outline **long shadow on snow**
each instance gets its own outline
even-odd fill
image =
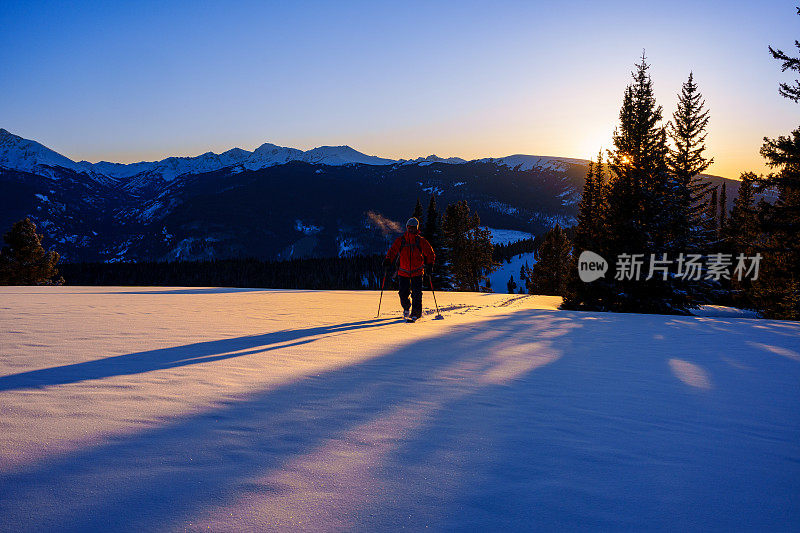
[[[797,398],[797,362],[750,348],[739,341],[741,335],[774,343],[779,327],[751,321],[718,321],[706,339],[686,335],[699,321],[649,315],[639,317],[525,310],[484,323],[482,328],[461,327],[442,337],[424,340],[368,361],[223,404],[219,408],[157,428],[0,476],[0,513],[9,523],[33,530],[160,529],[180,527],[210,507],[228,504],[248,495],[266,499],[280,496],[285,488],[263,480],[293,461],[318,454],[327,459],[327,445],[409,406],[425,413],[369,469],[374,498],[342,511],[361,529],[432,526],[443,529],[520,528],[624,528],[741,526],[746,523],[773,527],[798,514],[797,502],[775,500],[775,491],[790,495],[797,491],[797,449],[790,437],[799,431],[792,398]],[[530,353],[552,349],[558,357],[540,366],[516,366],[526,359],[510,358],[511,365],[488,381],[503,350],[518,343],[531,343]],[[699,390],[670,372],[669,359],[682,358],[709,374],[711,389]],[[309,507],[330,505],[319,491]],[[796,341],[800,328],[795,327],[783,344]],[[747,458],[764,456],[768,458],[750,466]]]
[[[182,521],[209,505],[230,502],[249,490],[251,478],[275,471],[292,458],[303,455],[356,426],[381,418],[383,414],[420,396],[420,391],[435,386],[430,377],[438,370],[490,351],[497,338],[481,340],[482,329],[463,327],[443,337],[424,340],[369,361],[325,373],[239,400],[223,401],[220,408],[176,421],[169,425],[130,436],[114,438],[112,442],[56,458],[0,476],[0,516],[16,530],[38,531],[56,528],[60,531],[167,529],[167,524]],[[490,321],[513,336],[529,328],[529,321],[511,318]],[[225,349],[254,346],[253,339],[212,341]],[[324,328],[310,328],[315,333]]]
[[[264,334],[208,341],[173,347],[144,351],[83,362],[14,374],[0,377],[0,391],[65,384],[114,376],[129,375],[244,356],[296,345],[310,343],[322,336],[341,333],[359,329],[383,326],[395,321],[391,319],[372,319],[363,321],[293,330],[286,330]]]

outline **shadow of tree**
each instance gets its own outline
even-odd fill
[[[312,342],[327,335],[360,329],[383,326],[398,321],[391,319],[373,319],[361,321],[293,330],[286,330],[264,334],[208,341],[173,347],[144,351],[9,375],[0,376],[0,391],[65,384],[114,376],[129,375],[250,355],[289,346],[293,346]]]
[[[57,529],[61,531],[158,529],[180,520],[210,504],[233,501],[248,484],[250,476],[274,470],[289,459],[308,452],[320,444],[357,425],[373,420],[397,405],[411,400],[436,382],[429,379],[436,371],[455,362],[485,357],[496,340],[484,340],[468,326],[440,338],[426,340],[378,358],[238,400],[225,402],[217,409],[175,421],[163,427],[53,459],[15,473],[0,475],[0,486],[8,497],[0,501],[0,513],[8,518],[35,512],[32,529]],[[206,354],[298,339],[302,336],[365,327],[386,321],[372,320],[325,328],[317,328],[199,344]],[[130,372],[172,364],[199,346],[191,345],[150,354],[146,365],[127,366]],[[83,366],[79,375],[84,379],[111,374],[108,360],[99,367]],[[526,321],[496,320],[510,336],[529,326]],[[156,355],[166,356],[169,362],[156,362]],[[53,378],[49,382],[68,382],[63,378]]]

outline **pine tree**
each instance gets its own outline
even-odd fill
[[[778,197],[773,206],[762,202],[760,209],[761,228],[764,235],[763,244],[764,266],[758,280],[754,281],[749,295],[766,317],[800,320],[800,241],[797,237],[800,233],[800,126],[787,136],[780,136],[775,139],[765,138],[760,152],[766,163],[774,171],[765,177],[759,178],[758,190],[771,188],[777,191]],[[800,72],[800,58],[792,58],[782,51],[769,48],[772,57],[782,62],[781,69]],[[800,102],[800,81],[796,80],[794,85],[781,83],[779,89],[781,95],[795,102]],[[800,43],[795,39],[795,46],[800,50]],[[800,8],[796,8],[799,16]]]
[[[710,243],[716,243],[719,238],[719,222],[718,211],[719,207],[718,202],[718,187],[713,187],[710,192],[709,199],[706,204],[706,226],[708,233]]]
[[[0,251],[0,285],[41,285],[60,284],[64,282],[63,278],[56,278],[58,271],[56,266],[60,258],[59,254],[54,251],[46,252],[41,243],[43,236],[36,233],[36,226],[28,217],[13,224],[11,230],[4,235],[5,246]]]
[[[760,231],[757,208],[755,204],[754,184],[758,177],[753,172],[741,173],[739,189],[733,203],[733,207],[723,226],[723,234],[724,246],[726,253],[731,253],[734,259],[740,254],[752,258],[757,250],[760,237]],[[738,276],[732,276],[730,281],[732,304],[743,307],[752,307],[753,303],[750,297],[751,284],[749,278],[738,279]]]
[[[578,252],[593,249],[594,236],[599,225],[597,210],[597,189],[595,179],[594,163],[590,160],[588,164],[587,171],[580,203],[579,204],[578,224],[576,229],[575,240],[575,247]]]
[[[663,114],[661,106],[656,105],[652,82],[648,72],[649,67],[644,57],[633,74],[634,82],[626,91],[620,115],[620,125],[613,138],[614,150],[610,152],[610,166],[614,176],[609,193],[613,196],[615,211],[612,217],[618,226],[613,238],[619,245],[621,240],[631,250],[644,251],[660,240],[664,240],[659,213],[663,212],[667,181],[665,160],[667,151],[665,131],[660,123]],[[628,205],[619,205],[620,200]]]
[[[419,229],[420,233],[424,234],[423,213],[423,208],[421,202],[418,197],[412,216],[418,220],[420,225],[418,229]]]
[[[512,274],[509,279],[507,283],[507,290],[508,294],[515,294],[515,293],[517,286],[516,282],[514,280],[513,274]]]
[[[481,227],[477,212],[474,216],[477,223],[470,233],[468,242],[470,246],[467,255],[472,266],[474,283],[477,291],[482,291],[491,292],[491,285],[489,275],[497,269],[499,265],[493,261],[493,245],[491,239],[491,233],[487,228]]]
[[[526,260],[523,265],[521,265],[520,269],[520,273],[521,285],[519,288],[519,294],[528,294],[530,286],[530,280],[532,271]]]
[[[437,255],[436,264],[432,274],[432,281],[439,287],[445,288],[450,285],[446,282],[449,278],[447,268],[448,259],[446,250],[442,249],[439,215],[435,195],[431,194],[430,198],[425,223],[422,232],[423,236],[428,240]]]
[[[571,253],[572,244],[563,229],[558,224],[547,233],[535,256],[537,260],[533,267],[528,291],[532,294],[564,295],[566,291],[571,260]]]
[[[709,120],[709,112],[705,107],[705,102],[693,78],[693,73],[690,73],[688,79],[683,85],[678,98],[678,106],[668,126],[669,136],[674,144],[667,158],[667,163],[674,180],[676,205],[672,206],[675,211],[673,230],[674,248],[678,251],[695,251],[705,243],[708,235],[704,231],[704,213],[710,185],[699,176],[712,164],[713,159],[707,159],[703,154],[705,148],[706,131]]]
[[[603,166],[602,151],[597,156],[597,163],[589,161],[583,192],[579,206],[578,224],[575,231],[571,262],[568,271],[568,280],[564,294],[564,300],[562,307],[566,309],[580,309],[586,307],[594,309],[603,309],[604,294],[608,289],[606,280],[598,280],[592,283],[583,283],[578,276],[578,260],[582,252],[586,250],[597,252],[604,250],[603,231],[605,224],[606,209],[605,198],[605,184]]]
[[[594,198],[594,207],[598,217],[601,220],[605,213],[607,194],[607,184],[605,178],[604,162],[602,149],[598,153],[596,162],[594,168],[594,190],[593,194]],[[602,226],[599,220],[598,221],[595,233],[595,238],[602,239]]]
[[[448,260],[447,265],[451,286],[457,290],[474,291],[480,291],[486,288],[485,282],[488,273],[492,272],[496,266],[492,259],[493,247],[491,241],[491,234],[488,229],[480,227],[480,219],[477,213],[470,212],[467,202],[463,200],[447,206],[442,222],[442,248],[447,254]]]
[[[800,72],[800,57],[792,57],[780,50],[773,49],[770,45],[769,50],[774,59],[782,61],[781,71],[792,70]],[[794,84],[780,83],[779,88],[779,94],[795,102],[800,102],[800,80],[794,80]],[[800,41],[795,40],[794,44],[800,51]],[[800,7],[797,7],[797,14],[800,15]]]
[[[726,225],[728,213],[726,183],[723,182],[721,189],[720,197],[719,202],[719,224],[720,232],[723,232]]]
[[[778,198],[773,205],[764,203],[760,209],[762,230],[766,235],[761,248],[764,257],[762,274],[752,285],[751,298],[767,317],[796,320],[800,318],[800,244],[797,237],[800,233],[800,127],[787,136],[781,136],[776,139],[765,138],[761,153],[768,166],[779,170],[759,179],[759,191],[772,186],[778,193]]]
[[[754,184],[758,178],[753,172],[741,173],[740,180],[740,185],[736,196],[733,202],[733,207],[724,227],[724,236],[729,248],[733,251],[750,254],[753,252],[759,230],[758,216],[755,204],[755,195]]]
[[[429,202],[425,224],[422,231],[423,235],[431,244],[435,250],[439,243],[440,236],[439,231],[439,216],[436,202],[435,195],[431,195]]]
[[[614,149],[609,151],[609,166],[612,175],[606,188],[605,233],[601,254],[612,264],[623,254],[643,254],[644,262],[643,271],[647,275],[651,253],[659,257],[674,246],[671,238],[672,230],[677,224],[673,207],[676,203],[674,182],[667,168],[667,154],[666,129],[661,123],[663,112],[661,106],[656,105],[652,81],[648,72],[649,67],[644,56],[633,74],[633,83],[626,88],[620,113],[620,123],[613,136]],[[671,281],[655,277],[649,280],[623,279],[609,281],[603,294],[599,294],[602,284],[594,288],[591,300],[573,302],[581,307],[610,309],[620,311],[649,312],[685,312],[686,302],[680,291],[676,291]]]

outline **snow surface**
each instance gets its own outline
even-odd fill
[[[322,531],[433,530],[798,530],[800,522],[800,322],[556,311],[559,298],[462,293],[436,293],[445,320],[432,320],[430,294],[425,294],[426,318],[413,326],[399,322],[397,295],[385,291],[381,316],[376,319],[377,291],[331,292],[196,288],[0,287],[0,529],[7,531],[195,531],[318,530]]]
[[[491,240],[493,244],[508,244],[517,241],[534,238],[531,233],[516,230],[498,229],[488,227],[484,227],[489,230],[491,234]]]
[[[506,166],[517,170],[524,171],[536,168],[555,171],[567,171],[570,165],[576,165],[585,166],[587,161],[571,158],[542,156],[519,154],[498,158],[488,158],[482,159],[479,161],[494,163]]]
[[[693,311],[693,315],[698,316],[722,318],[761,318],[757,312],[751,310],[739,309],[731,307],[715,305],[705,305]]]

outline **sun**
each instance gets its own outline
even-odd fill
[[[632,163],[632,159],[627,155],[623,155],[625,154],[621,155],[621,161],[622,163],[627,165]]]

